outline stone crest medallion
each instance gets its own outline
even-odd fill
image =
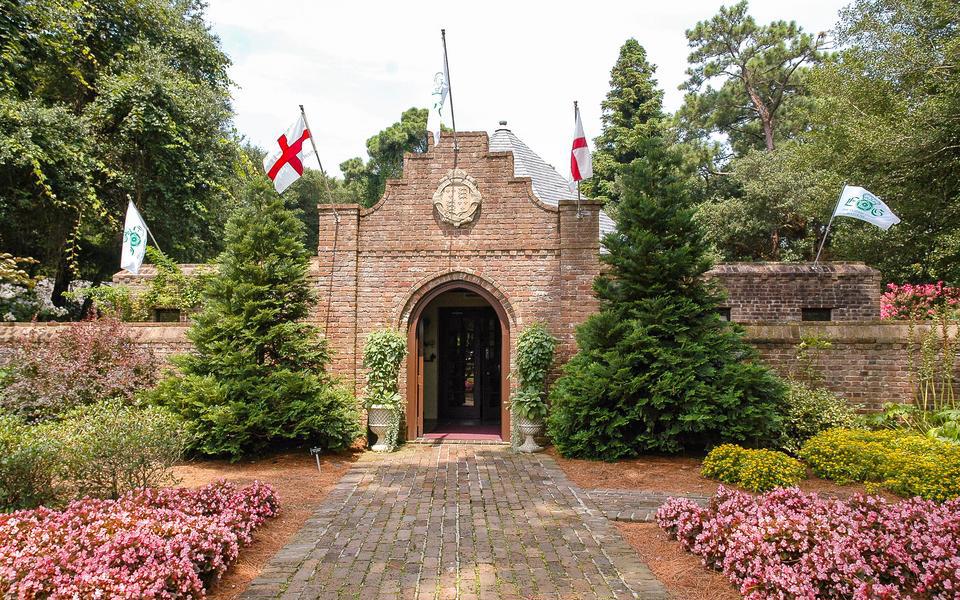
[[[441,219],[455,227],[459,227],[474,220],[481,204],[481,195],[477,188],[475,180],[460,169],[449,171],[442,179],[433,197],[433,203]]]

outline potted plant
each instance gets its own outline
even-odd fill
[[[364,394],[364,398],[368,419],[368,426],[376,438],[376,443],[370,448],[374,451],[391,451],[397,446],[403,410],[403,400],[398,389],[398,378],[400,366],[406,354],[406,339],[400,332],[391,329],[373,331],[368,337],[364,348],[363,363],[367,370],[367,383]]]
[[[547,414],[547,405],[540,393],[533,389],[519,390],[512,398],[511,404],[513,414],[516,419],[518,429],[525,438],[523,443],[517,450],[529,453],[536,452],[543,449],[536,442],[534,438],[542,433],[543,427]]]
[[[547,405],[545,401],[546,378],[553,361],[557,340],[549,332],[543,323],[534,323],[523,330],[518,337],[517,347],[516,374],[518,381],[518,390],[511,398],[511,409],[519,432],[525,436],[524,442],[517,450],[523,452],[535,452],[543,449],[536,443],[534,437],[541,434],[547,414]]]

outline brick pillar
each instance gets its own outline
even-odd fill
[[[601,203],[590,200],[581,201],[579,218],[575,199],[559,203],[560,235],[560,308],[561,306],[558,357],[560,362],[566,361],[576,352],[575,327],[596,311],[598,304],[592,289],[593,280],[600,273],[599,250],[599,214]]]
[[[334,374],[340,377],[349,389],[356,390],[357,281],[359,213],[360,209],[358,205],[338,205],[339,224],[330,205],[320,204],[319,209],[319,230],[316,291],[318,300],[315,318],[321,330],[325,330],[328,342],[333,355],[331,367]]]

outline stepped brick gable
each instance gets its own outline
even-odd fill
[[[322,326],[327,324],[330,343],[335,352],[334,368],[348,381],[360,381],[362,347],[368,332],[386,326],[408,330],[411,313],[422,298],[441,285],[462,282],[486,291],[502,306],[510,331],[541,320],[561,339],[560,359],[567,359],[574,350],[574,328],[597,307],[590,288],[599,268],[600,205],[594,201],[581,201],[579,217],[575,193],[549,204],[535,194],[532,177],[517,177],[514,152],[493,150],[486,132],[458,133],[459,153],[456,167],[470,177],[482,201],[471,220],[458,226],[446,221],[433,204],[438,187],[454,166],[453,137],[445,134],[438,146],[421,155],[406,155],[403,179],[390,181],[380,202],[367,210],[354,205],[320,206],[320,231],[316,272],[319,304],[315,313]]]

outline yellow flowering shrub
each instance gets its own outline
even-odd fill
[[[748,449],[732,444],[724,444],[713,449],[703,461],[701,472],[703,476],[757,492],[764,492],[779,487],[790,487],[798,485],[806,476],[806,469],[802,463],[781,452],[769,450]]]
[[[832,429],[808,439],[798,454],[810,467],[816,475],[841,483],[864,482],[871,489],[885,489],[904,496],[919,496],[927,500],[944,501],[960,497],[960,446],[916,434],[889,430],[875,431]]]

